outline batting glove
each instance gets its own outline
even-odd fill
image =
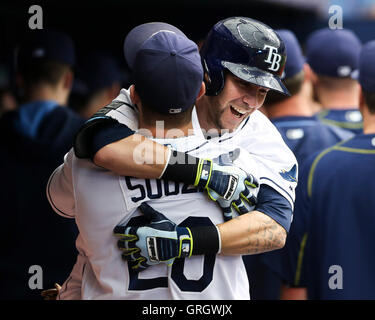
[[[145,202],[139,208],[143,213],[148,223],[142,226],[116,226],[114,230],[114,234],[119,237],[118,246],[123,252],[122,257],[127,260],[133,270],[139,271],[143,270],[153,265],[164,263],[171,266],[176,258],[185,258],[190,257],[192,253],[193,243],[191,232],[189,228],[183,227],[179,227],[161,213],[155,210]]]
[[[200,161],[194,186],[201,186],[205,188],[211,200],[217,201],[222,209],[224,216],[224,220],[229,220],[233,217],[232,206],[239,214],[243,214],[249,211],[246,206],[244,200],[251,206],[256,205],[257,201],[252,189],[259,188],[259,181],[252,175],[247,173],[243,170],[235,166],[225,165],[221,165],[214,163],[211,159],[200,160]]]

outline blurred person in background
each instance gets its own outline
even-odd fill
[[[305,162],[307,157],[316,152],[329,147],[341,141],[352,137],[353,133],[338,127],[322,123],[314,116],[311,107],[311,97],[303,87],[310,83],[311,70],[305,62],[298,40],[291,30],[275,30],[285,43],[288,58],[285,66],[283,82],[291,95],[290,97],[280,95],[272,92],[268,93],[264,104],[264,108],[268,117],[278,130],[289,148],[293,151],[300,166]],[[288,242],[293,241],[293,222],[284,248],[276,251],[255,256],[246,257],[243,259],[253,262],[249,269],[257,267],[253,272],[254,276],[249,278],[254,280],[256,284],[249,286],[259,290],[253,293],[253,298],[260,294],[260,299],[276,299],[280,298],[281,281],[289,286],[282,287],[281,298],[297,298],[300,291],[296,288],[299,284],[294,282],[290,284],[288,280],[279,276],[284,274],[280,270],[282,262],[288,251]],[[298,210],[294,209],[294,216],[299,214]],[[292,262],[296,264],[297,260]]]
[[[0,117],[5,113],[9,111],[16,110],[17,108],[17,102],[11,90],[7,88],[0,88]]]
[[[358,82],[352,77],[358,70],[358,59],[361,46],[361,42],[353,31],[346,29],[342,29],[332,30],[328,28],[324,28],[313,32],[308,38],[306,42],[306,54],[307,62],[310,66],[312,70],[312,80],[315,98],[321,104],[322,109],[317,115],[322,122],[340,127],[351,131],[354,133],[361,133],[363,127],[361,114],[358,109],[359,87]]]
[[[81,64],[78,69],[77,75],[73,87],[69,105],[80,115],[87,120],[101,108],[109,104],[118,94],[121,89],[121,85],[123,78],[122,74],[116,61],[109,53],[98,51],[85,56]]]
[[[8,112],[1,117],[0,122],[1,139],[0,144],[0,164],[2,168],[2,184],[1,193],[3,231],[1,237],[2,262],[0,268],[0,299],[40,299],[40,290],[54,286],[54,282],[63,282],[69,274],[76,257],[75,242],[77,231],[74,222],[58,217],[49,206],[45,193],[45,188],[49,176],[56,166],[62,163],[65,154],[73,144],[73,136],[85,121],[66,106],[73,80],[73,67],[75,60],[75,52],[72,40],[64,33],[46,29],[31,32],[20,45],[17,57],[17,80],[23,92],[21,104],[17,110]]]
[[[6,64],[4,63],[0,63],[0,117],[5,113],[16,109],[18,104],[15,96],[11,89],[10,84],[10,78],[9,69],[8,69]]]
[[[293,222],[293,233],[288,234],[289,247],[287,259],[284,260],[282,271],[285,278],[289,278],[290,283],[297,280],[300,287],[300,294],[310,299],[318,300],[375,299],[374,252],[375,199],[373,195],[375,187],[374,179],[369,178],[375,175],[375,66],[374,62],[375,52],[375,41],[370,41],[363,46],[359,59],[359,81],[361,88],[359,99],[359,109],[363,117],[363,134],[358,134],[323,151],[312,154],[301,166],[299,185],[296,191],[295,215]],[[289,241],[292,235],[293,242]],[[294,260],[298,262],[290,264]]]

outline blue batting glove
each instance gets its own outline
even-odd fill
[[[122,257],[126,259],[132,268],[137,271],[141,271],[153,265],[164,263],[171,266],[176,258],[183,258],[190,257],[192,253],[193,243],[190,229],[185,227],[177,227],[176,224],[144,202],[139,208],[143,213],[148,223],[142,226],[119,225],[115,227],[114,234],[119,237],[118,246],[123,252]]]
[[[195,186],[203,186],[206,190],[210,199],[218,202],[223,211],[224,219],[226,221],[231,219],[233,215],[232,208],[240,214],[243,214],[249,211],[245,205],[245,201],[251,206],[256,205],[257,199],[253,191],[259,187],[259,181],[251,174],[249,174],[240,168],[232,165],[222,165],[214,163],[211,159],[204,160],[201,160],[195,182]]]

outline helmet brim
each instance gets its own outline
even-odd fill
[[[289,92],[278,76],[272,74],[259,69],[255,67],[251,67],[246,65],[233,63],[225,61],[221,64],[226,68],[233,74],[239,78],[255,85],[270,89],[281,93],[290,96]]]

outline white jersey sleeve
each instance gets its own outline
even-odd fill
[[[244,132],[239,135],[240,145],[247,145],[246,150],[250,152],[258,161],[259,165],[260,182],[268,185],[272,187],[287,199],[291,204],[293,209],[295,198],[295,189],[297,185],[298,175],[298,163],[293,153],[285,143],[277,129],[265,115],[257,111],[252,118],[246,129],[250,131],[251,134],[249,139],[245,139],[246,133]]]
[[[255,111],[252,115],[243,122],[238,129],[231,133],[224,134],[224,135],[210,140],[221,145],[225,145],[240,146],[250,153],[256,159],[258,166],[258,171],[260,179],[260,183],[269,185],[287,199],[294,209],[295,189],[297,185],[298,171],[298,166],[297,161],[293,153],[285,143],[276,127],[272,124],[266,116],[259,111]]]
[[[71,218],[75,218],[75,201],[73,184],[72,171],[72,162],[74,153],[72,148],[64,157],[64,163],[57,168],[55,170],[51,175],[47,184],[46,191],[47,198],[51,206],[56,213],[64,217]]]
[[[129,90],[125,89],[121,89],[120,93],[112,102],[109,107],[109,109],[107,105],[108,110],[105,115],[109,117],[113,118],[117,120],[121,123],[126,125],[129,128],[135,132],[138,128],[138,110],[131,100]]]

